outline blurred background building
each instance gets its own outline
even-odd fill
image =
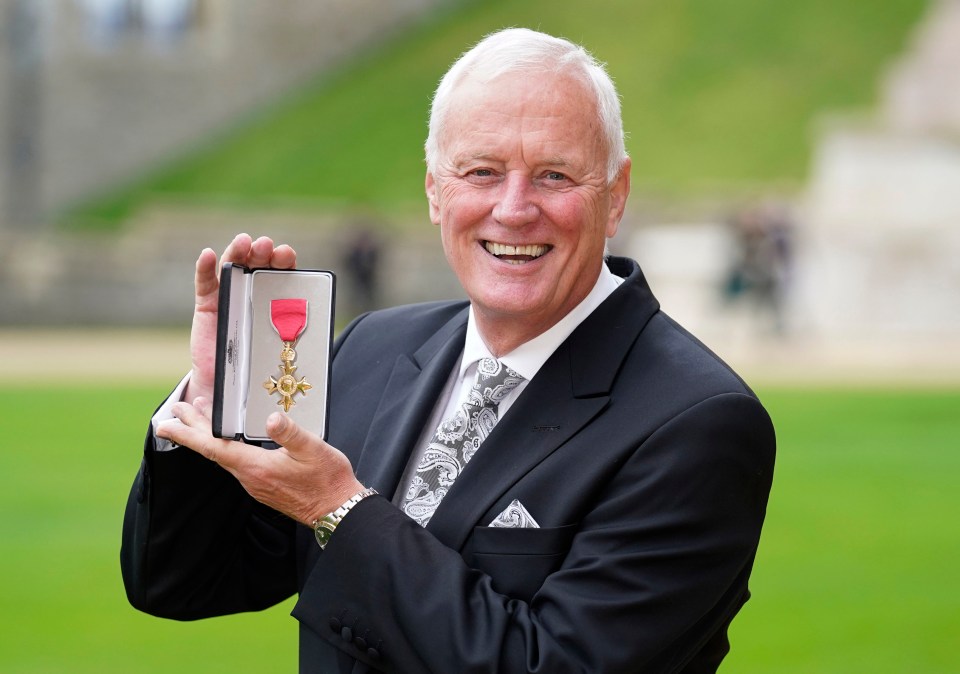
[[[202,245],[221,246],[234,231],[267,232],[298,247],[310,264],[342,271],[341,317],[378,305],[454,296],[462,292],[444,262],[434,229],[426,225],[425,208],[384,219],[393,209],[353,209],[321,200],[307,208],[248,199],[241,208],[218,208],[219,193],[207,192],[198,206],[189,194],[180,199],[158,198],[104,226],[76,226],[64,214],[215,145],[227,134],[354,63],[389,52],[392,42],[448,14],[479,15],[482,5],[461,0],[284,0],[0,0],[0,326],[183,326],[189,318],[193,259]],[[633,201],[612,250],[639,258],[665,308],[728,356],[747,357],[768,348],[775,358],[796,359],[797,349],[836,348],[836,359],[877,345],[950,344],[960,331],[960,0],[932,0],[905,46],[874,73],[878,92],[872,110],[819,109],[802,130],[812,154],[803,178],[792,183],[757,182],[748,189],[714,189],[706,200],[694,190],[659,201],[656,186],[635,174]],[[429,94],[427,87],[411,103],[416,107],[410,170],[385,171],[384,182],[423,170],[417,155]],[[611,37],[611,68],[626,93],[639,66],[658,67],[658,61],[617,61],[617,42]],[[480,34],[458,35],[453,21],[449,30],[433,28],[434,43],[450,37],[449,59]],[[368,101],[387,121],[395,101],[387,96]],[[355,161],[377,162],[377,148],[362,147]],[[633,147],[636,174],[647,162],[643,147]],[[446,61],[430,63],[430,82],[446,68]],[[687,12],[692,32],[706,5]],[[736,92],[737,72],[716,81]],[[681,130],[687,121],[681,116],[667,121]],[[638,101],[625,100],[625,111],[636,110]],[[678,142],[705,143],[678,135]],[[275,175],[295,168],[274,166]],[[671,57],[683,64],[682,48]]]
[[[205,143],[306,83],[379,46],[423,19],[425,12],[443,5],[445,0],[285,0],[281,3],[257,0],[0,0],[0,291],[0,325],[159,325],[183,323],[190,284],[189,267],[199,248],[219,240],[205,232],[205,213],[156,218],[122,227],[122,231],[73,233],[54,226],[59,216],[71,206],[144,175]],[[328,248],[297,215],[289,241],[307,249]],[[281,236],[291,216],[271,217],[270,232]],[[263,231],[264,223],[239,222],[237,228]],[[214,217],[213,230],[224,224]]]
[[[0,105],[4,143],[0,205],[6,227],[42,223],[63,208],[98,191],[126,181],[157,163],[170,160],[247,113],[400,32],[442,0],[398,0],[387,3],[370,0],[287,0],[283,3],[253,0],[1,0],[0,9],[3,29],[0,35]]]
[[[891,66],[883,80],[881,108],[866,119],[825,118],[820,130],[805,204],[807,225],[799,266],[804,270],[801,287],[797,288],[798,318],[826,335],[915,340],[933,336],[960,338],[960,1],[936,1],[914,33],[908,51]]]
[[[731,216],[730,222],[680,223],[644,228],[634,234],[629,247],[656,281],[662,301],[685,323],[746,359],[765,346],[775,348],[784,359],[818,355],[843,369],[843,364],[894,359],[905,367],[926,357],[956,366],[955,345],[960,337],[960,1],[936,0],[912,33],[907,50],[888,66],[879,83],[879,107],[868,112],[823,111],[811,130],[815,150],[806,187],[786,200],[773,197],[756,200]],[[724,287],[726,301],[718,302],[714,289]]]

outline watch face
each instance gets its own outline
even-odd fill
[[[321,527],[315,528],[315,536],[318,543],[321,548],[324,548],[329,541],[331,537],[331,531]]]

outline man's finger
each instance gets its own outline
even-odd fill
[[[296,263],[296,253],[292,247],[286,244],[281,244],[274,249],[270,264],[271,268],[282,269],[291,269],[295,267]]]
[[[216,438],[211,435],[209,426],[190,426],[177,418],[162,422],[157,426],[156,433],[158,437],[168,439],[183,447],[191,450],[220,465],[235,475],[241,472],[244,467],[257,460],[257,454],[263,450],[243,443]],[[193,412],[199,417],[199,412]]]
[[[311,446],[315,447],[323,442],[321,438],[313,433],[304,429],[286,415],[276,411],[267,418],[266,429],[271,439],[281,445],[295,458],[297,453]]]
[[[227,247],[224,252],[221,259],[221,263],[228,262],[245,264],[249,255],[252,243],[252,239],[247,233],[242,233],[235,236],[231,243]]]
[[[172,411],[175,417],[179,419],[184,425],[201,430],[203,430],[209,433],[211,428],[211,421],[209,417],[204,415],[201,410],[196,408],[192,405],[182,402],[172,405]],[[205,398],[199,398],[201,401]]]
[[[213,438],[207,430],[189,426],[177,418],[161,422],[157,427],[156,432],[158,437],[167,439],[192,450],[219,464],[222,457],[222,446],[228,442]]]
[[[204,417],[209,420],[212,418],[212,402],[209,398],[200,396],[193,401],[193,407]]]
[[[201,305],[206,304],[211,297],[215,298],[219,287],[217,276],[217,259],[216,254],[211,248],[205,248],[201,252],[197,260],[195,272],[195,282],[196,304]]]
[[[252,243],[248,258],[248,266],[252,268],[265,268],[270,266],[270,261],[274,251],[273,241],[269,237],[261,236]]]

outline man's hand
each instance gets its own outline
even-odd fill
[[[274,246],[273,240],[262,236],[254,241],[248,234],[238,234],[224,251],[218,266],[216,254],[211,248],[204,249],[197,260],[195,278],[195,307],[191,335],[192,372],[185,399],[212,398],[214,377],[219,288],[219,271],[223,263],[232,262],[251,268],[266,268],[287,269],[294,268],[296,263],[296,253],[289,245]]]
[[[223,467],[236,477],[253,498],[306,525],[334,510],[365,487],[356,478],[346,456],[314,434],[303,429],[287,416],[277,411],[267,419],[267,434],[282,447],[275,450],[268,450],[238,442],[214,438],[211,432],[209,399],[198,398],[193,405],[183,402],[174,405],[173,410],[176,419],[161,423],[156,430],[157,435],[192,449]]]

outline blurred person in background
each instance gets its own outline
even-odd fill
[[[344,254],[343,265],[346,269],[350,278],[356,299],[356,313],[371,311],[379,305],[379,276],[381,253],[381,248],[378,238],[372,229],[361,224],[351,239]]]
[[[785,206],[772,200],[739,210],[730,220],[728,224],[734,244],[730,270],[723,288],[726,299],[731,302],[745,299],[769,321],[770,327],[775,334],[782,335],[786,330],[784,306],[792,269],[793,235],[793,223]]]
[[[605,243],[617,230],[629,194],[631,163],[624,148],[618,96],[604,69],[582,47],[523,28],[491,34],[458,60],[439,83],[431,111],[425,186],[431,220],[439,227],[445,254],[470,299],[399,307],[362,315],[343,331],[334,348],[327,443],[278,412],[267,423],[278,450],[213,438],[210,431],[217,306],[217,256],[207,248],[197,261],[192,370],[155,415],[125,515],[121,564],[128,597],[136,608],[160,616],[185,620],[264,608],[299,593],[293,614],[300,623],[300,667],[302,672],[714,672],[728,650],[727,627],[749,596],[747,585],[758,543],[772,476],[775,439],[770,419],[752,391],[727,365],[661,311],[635,261],[604,256]],[[220,258],[254,267],[294,268],[295,251],[268,239],[238,235]]]

